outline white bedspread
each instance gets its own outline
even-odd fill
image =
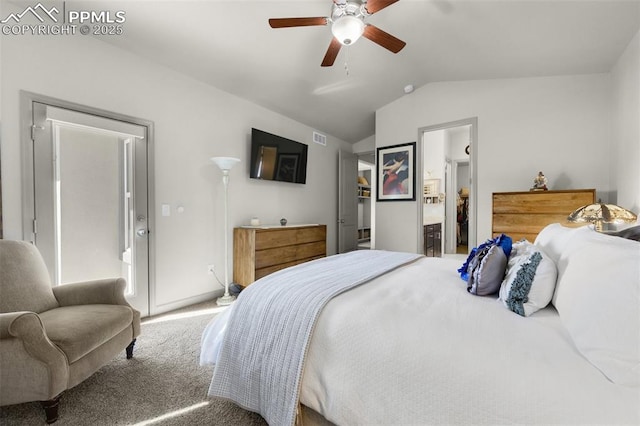
[[[495,298],[474,296],[466,293],[466,283],[455,274],[461,262],[448,259],[424,258],[333,299],[321,313],[311,341],[303,378],[301,401],[338,425],[477,424],[497,425],[530,424],[640,424],[640,390],[612,384],[577,351],[552,306],[525,318],[508,311]]]
[[[529,317],[521,317],[507,310],[493,297],[478,297],[466,293],[466,283],[455,273],[461,262],[455,259],[423,258],[331,299],[319,316],[310,343],[302,380],[300,401],[337,425],[482,424],[490,425],[535,424],[640,424],[640,389],[620,386],[610,382],[577,351],[553,307],[546,308]],[[208,328],[203,339],[203,356],[215,362],[215,351],[204,342],[213,342],[225,323],[223,316],[219,316]]]

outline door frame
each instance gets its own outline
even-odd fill
[[[35,197],[34,166],[33,162],[34,154],[32,132],[33,103],[35,102],[118,121],[146,127],[147,131],[147,190],[148,210],[147,214],[148,244],[148,299],[149,315],[153,309],[152,301],[156,300],[156,292],[155,261],[156,257],[155,240],[155,208],[154,125],[152,121],[126,115],[83,105],[27,91],[20,90],[20,134],[22,157],[21,187],[22,197],[22,240],[34,243],[35,239],[33,230],[35,214]]]
[[[424,168],[423,164],[424,154],[424,133],[426,132],[470,125],[470,140],[469,171],[470,185],[468,226],[468,246],[470,251],[477,243],[477,205],[478,191],[477,187],[478,157],[478,117],[472,117],[459,120],[422,127],[418,128],[418,139],[420,142],[417,151],[418,165],[419,169],[416,173],[417,182],[423,182],[424,178]],[[418,252],[419,254],[424,246],[423,219],[423,204],[420,200],[417,204],[418,212],[417,218],[418,224]],[[447,193],[447,197],[451,196]]]

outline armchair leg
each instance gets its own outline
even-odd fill
[[[48,401],[41,401],[41,404],[44,409],[46,417],[46,424],[52,424],[58,420],[58,413],[59,403],[61,395],[59,395]]]
[[[130,344],[126,347],[126,357],[127,359],[131,359],[133,356],[133,349],[136,341],[135,337]]]

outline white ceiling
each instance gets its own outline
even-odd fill
[[[330,16],[331,0],[245,1],[184,1],[130,0],[126,1],[67,1],[67,8],[125,10],[124,34],[100,39],[188,75],[225,91],[247,99],[352,144],[374,134],[374,110],[402,96],[404,87],[411,83],[417,88],[432,82],[608,72],[638,30],[640,23],[640,0],[499,1],[421,0],[402,0],[366,19],[371,23],[405,41],[408,45],[396,55],[364,38],[348,48],[343,47],[333,67],[323,69],[320,64],[331,39],[330,28],[325,26],[276,29],[269,28],[268,18]]]

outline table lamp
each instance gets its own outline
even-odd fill
[[[630,211],[614,204],[606,204],[599,201],[593,204],[583,206],[577,209],[568,216],[569,222],[582,223],[594,223],[595,230],[599,232],[603,232],[603,223],[629,223],[637,221],[637,215]]]

